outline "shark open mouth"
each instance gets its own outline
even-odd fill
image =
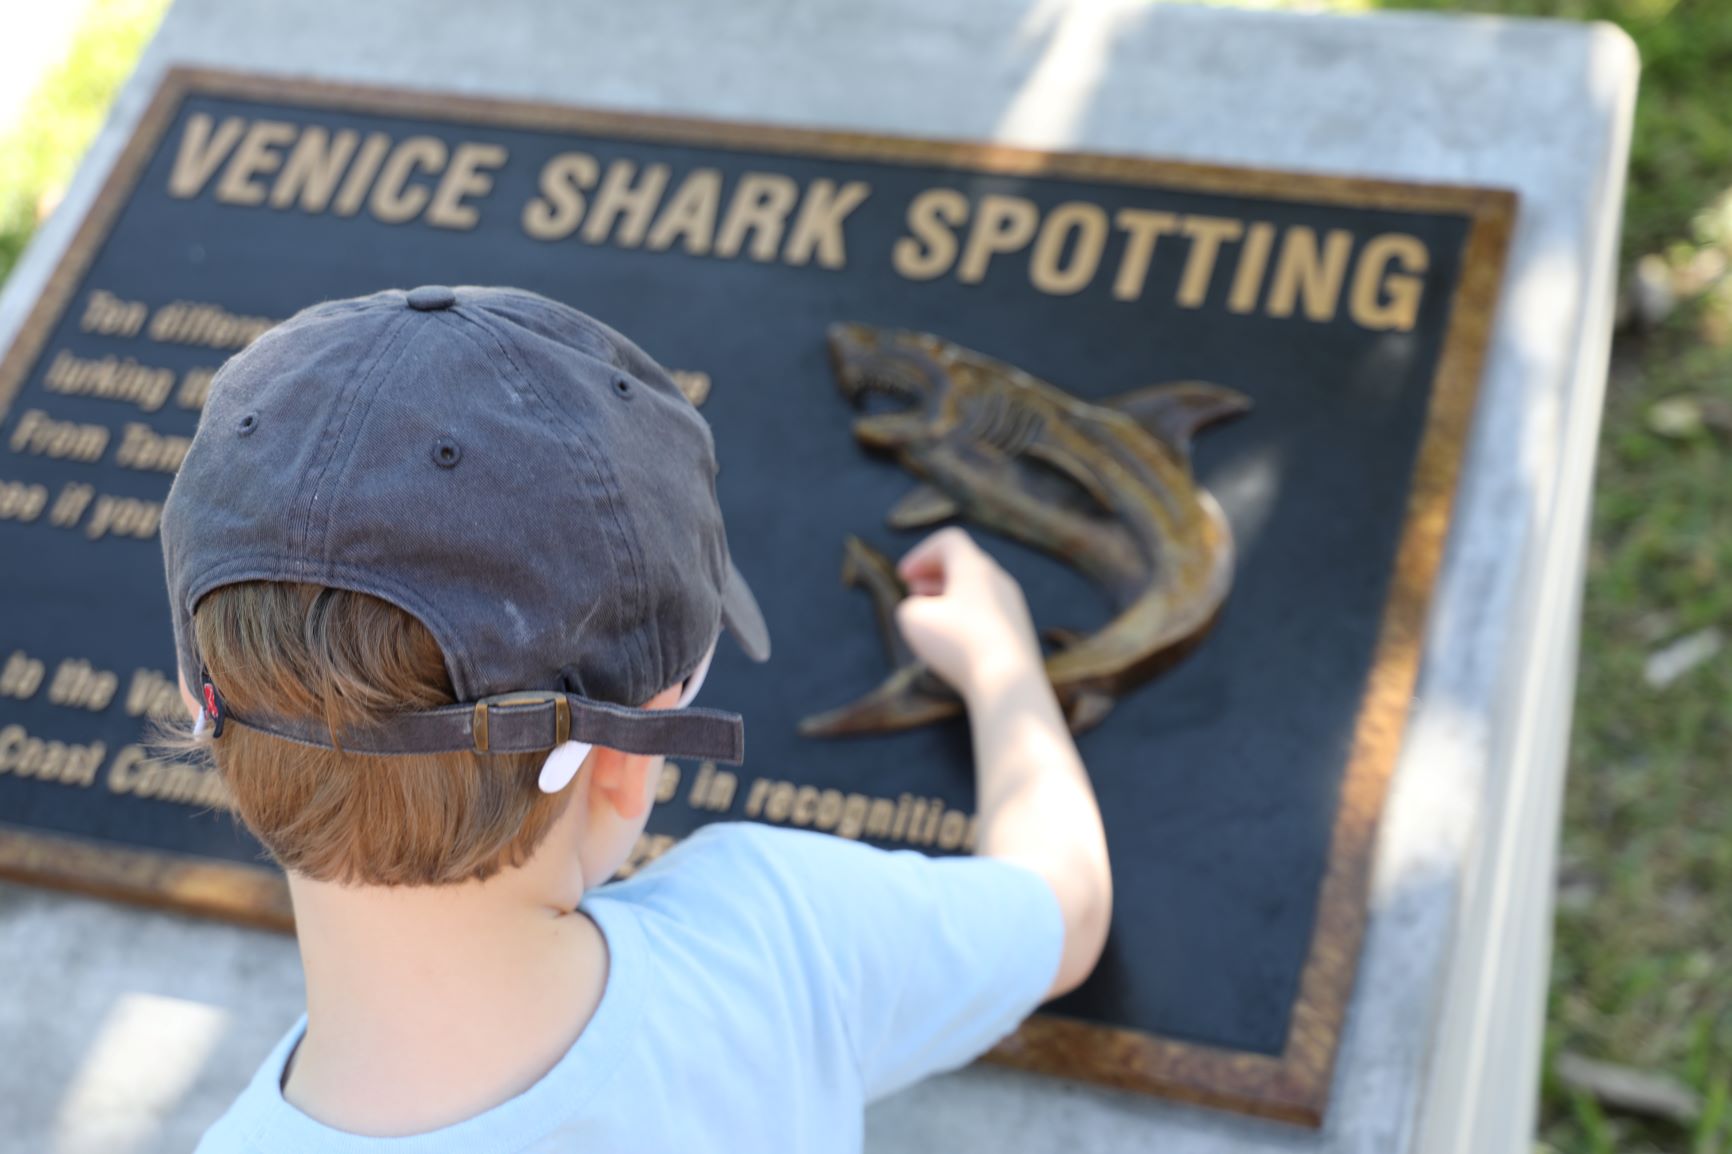
[[[925,365],[902,350],[886,345],[884,336],[859,325],[835,325],[829,331],[830,356],[837,385],[853,409],[860,414],[853,425],[857,439],[869,447],[889,450],[922,433],[930,404],[936,400],[942,383],[933,376],[941,371],[937,364]]]
[[[867,413],[902,411],[919,406],[923,399],[921,391],[908,377],[912,376],[893,361],[884,364],[870,366],[860,371],[850,397],[855,410]]]

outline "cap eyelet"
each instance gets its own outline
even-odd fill
[[[629,399],[632,394],[632,383],[628,377],[621,375],[617,375],[613,378],[612,386],[617,395]]]
[[[237,429],[238,435],[244,437],[252,434],[258,426],[258,418],[256,414],[248,413],[239,420]]]
[[[446,438],[442,438],[433,445],[431,455],[435,464],[442,468],[450,469],[456,466],[462,458],[462,448],[453,440]]]

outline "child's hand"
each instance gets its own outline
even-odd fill
[[[1042,657],[1022,590],[1015,580],[962,529],[951,527],[939,531],[912,548],[897,565],[910,594],[897,608],[897,623],[914,654],[967,699],[1041,669]]]

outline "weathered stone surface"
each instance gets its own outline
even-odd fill
[[[937,1080],[877,1106],[868,1118],[868,1146],[881,1151],[1160,1151],[1179,1154],[1234,1150],[1489,1151],[1526,1148],[1532,1113],[1557,806],[1570,697],[1583,523],[1604,374],[1618,211],[1636,66],[1628,42],[1608,28],[1410,16],[1322,18],[1062,0],[752,3],[469,0],[303,0],[272,5],[178,0],[70,192],[0,297],[0,342],[11,338],[165,67],[190,63],[673,113],[1147,154],[1179,159],[1514,187],[1523,202],[1412,723],[1383,829],[1371,927],[1327,1126],[1315,1134],[984,1068]],[[24,1151],[187,1151],[302,1005],[295,948],[282,937],[10,887],[0,891],[0,1050],[11,1062],[0,1088],[0,1131]]]

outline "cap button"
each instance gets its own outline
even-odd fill
[[[455,305],[457,298],[455,292],[450,287],[429,285],[415,288],[407,294],[407,303],[410,308],[425,312],[447,309]]]

